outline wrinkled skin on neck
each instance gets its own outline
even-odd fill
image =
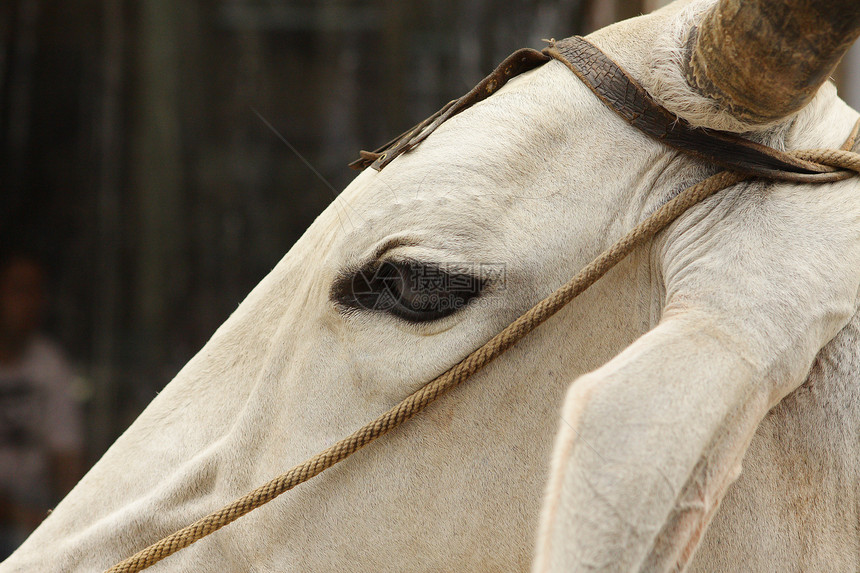
[[[0,567],[0,571],[101,570],[263,483],[356,429],[461,359],[568,278],[672,195],[712,171],[643,137],[607,110],[563,65],[553,62],[510,82],[499,93],[448,121],[416,150],[395,160],[381,172],[364,171],[341,195],[15,555]],[[564,567],[577,537],[593,544],[606,542],[571,529],[567,515],[578,515],[594,501],[571,498],[564,469],[571,458],[552,446],[565,393],[579,377],[612,361],[669,312],[682,313],[685,295],[698,304],[705,280],[716,280],[711,291],[727,288],[715,268],[727,268],[725,246],[763,223],[755,211],[733,224],[727,214],[747,196],[740,187],[689,214],[659,240],[638,250],[582,296],[491,365],[402,428],[252,514],[153,567],[151,571],[503,571],[528,570],[537,551],[547,557],[535,567]],[[376,310],[343,311],[331,298],[331,288],[339,276],[374,258],[504,265],[506,281],[448,318],[417,325]],[[767,340],[743,355],[775,376],[761,404],[774,403],[802,381],[814,355],[853,315],[857,278],[844,269],[858,259],[844,230],[838,256],[819,259],[842,279],[829,297],[801,299],[809,326],[796,359],[763,364],[776,345]],[[646,77],[653,43],[674,24],[678,7],[615,27],[592,38],[636,77]],[[797,147],[841,144],[855,117],[828,89],[792,126],[774,134]],[[792,216],[826,220],[839,231],[856,213],[843,205],[841,219],[826,201],[810,206],[805,189],[784,192],[768,217],[794,229]],[[591,437],[606,453],[632,454],[614,446],[610,424]],[[541,505],[550,476],[551,486],[538,541]],[[568,398],[564,415],[577,424],[581,418]],[[617,499],[628,501],[635,489],[622,482]],[[755,300],[742,308],[757,329]],[[781,361],[796,348],[795,341],[775,353]],[[835,192],[846,198],[857,183],[844,183]],[[825,238],[802,236],[814,251]],[[606,418],[616,422],[625,412],[609,410]],[[636,395],[645,410],[651,398]],[[709,229],[727,229],[710,238]]]
[[[565,397],[533,571],[592,571],[857,570],[860,565],[858,485],[860,481],[860,414],[855,405],[860,392],[858,377],[857,296],[860,283],[860,184],[856,178],[830,186],[780,185],[753,181],[729,188],[690,211],[655,241],[659,279],[666,292],[660,320],[653,328],[602,367],[574,381]],[[649,48],[628,40],[626,22],[598,33],[597,43],[613,55],[671,110],[684,113],[704,99],[676,81],[682,53],[660,38],[644,67],[636,54]],[[769,130],[748,134],[751,138],[789,149],[840,147],[858,116],[838,99],[832,86],[825,84],[807,107]],[[709,2],[689,2],[662,34],[677,46]],[[712,102],[689,117],[694,124],[731,130],[742,124]]]

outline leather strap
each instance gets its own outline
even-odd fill
[[[732,133],[693,127],[683,119],[679,118],[655,102],[645,90],[619,66],[594,45],[578,35],[552,44],[543,52],[565,64],[603,103],[636,129],[678,150],[737,172],[775,180],[801,182],[827,182],[852,177],[851,173],[796,158],[777,150],[754,142]]]
[[[694,127],[683,119],[676,116],[654,101],[644,88],[598,48],[583,38],[575,36],[558,42],[552,41],[543,52],[522,48],[510,56],[491,74],[464,96],[447,104],[437,113],[373,152],[361,151],[360,158],[349,165],[353,169],[363,169],[370,166],[378,171],[398,156],[414,148],[447,119],[493,94],[513,77],[542,65],[552,59],[562,62],[608,107],[633,127],[659,141],[684,153],[740,173],[781,181],[809,183],[821,183],[841,180],[854,176],[851,172],[804,160],[752,141],[733,133]]]
[[[349,164],[351,168],[360,170],[370,166],[379,171],[399,155],[408,151],[419,144],[442,123],[451,117],[493,94],[513,77],[542,65],[551,59],[547,54],[531,49],[520,49],[504,60],[494,71],[463,97],[450,102],[435,114],[371,153],[361,150],[359,159]]]

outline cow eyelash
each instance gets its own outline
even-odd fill
[[[332,298],[340,306],[346,309],[385,312],[411,323],[422,323],[442,319],[459,311],[480,295],[487,282],[465,270],[460,270],[456,266],[410,260],[392,261],[376,261],[357,270],[344,274],[336,280],[332,288]]]

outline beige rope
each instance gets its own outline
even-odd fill
[[[364,446],[407,421],[442,395],[467,379],[541,324],[590,286],[636,247],[652,238],[689,208],[716,192],[747,179],[746,175],[723,171],[687,189],[667,203],[579,272],[575,277],[544,299],[459,363],[362,428],[323,451],[228,505],[157,542],[109,569],[107,573],[137,573],[223,527],[346,458]],[[860,154],[842,150],[813,150],[794,153],[800,158],[860,173]]]

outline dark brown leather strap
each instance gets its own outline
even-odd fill
[[[606,105],[632,126],[646,134],[678,150],[735,171],[776,180],[800,182],[827,182],[851,177],[850,173],[792,157],[775,149],[751,141],[732,133],[693,127],[655,102],[645,90],[619,66],[595,46],[583,38],[575,36],[552,44],[543,52],[563,63]]]
[[[552,43],[542,52],[524,48],[511,55],[492,73],[462,98],[450,102],[437,113],[373,152],[361,151],[359,159],[349,165],[356,170],[370,166],[379,171],[398,156],[414,148],[447,119],[493,94],[511,78],[556,59],[565,64],[603,103],[636,129],[682,152],[737,172],[782,181],[820,183],[841,180],[851,177],[853,173],[800,159],[732,133],[694,127],[656,103],[645,90],[619,66],[595,46],[583,38],[576,36]]]
[[[493,94],[513,77],[542,65],[551,59],[547,54],[531,49],[521,49],[504,60],[494,71],[463,97],[450,102],[437,113],[373,152],[361,151],[359,159],[349,164],[352,169],[363,169],[370,166],[378,171],[399,155],[415,147],[442,123],[458,113]]]

